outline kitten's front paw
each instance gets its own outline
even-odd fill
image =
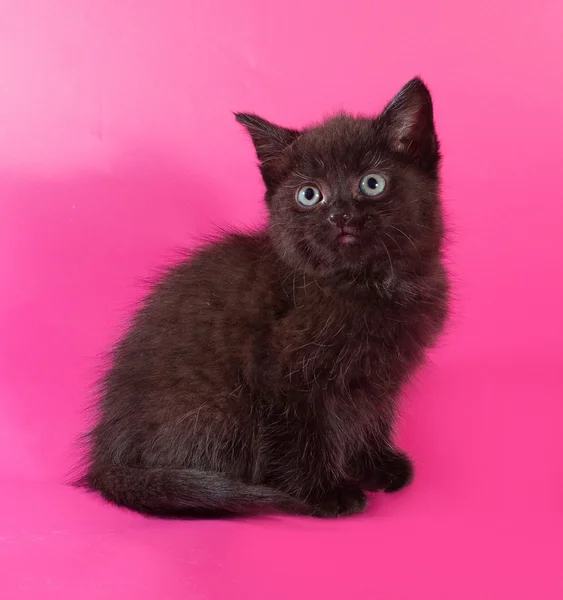
[[[362,488],[371,491],[383,491],[389,493],[396,492],[410,484],[413,478],[414,472],[412,462],[404,452],[390,452],[381,457],[376,471],[362,482]]]
[[[328,518],[353,515],[361,513],[365,510],[367,502],[366,496],[362,490],[358,488],[348,487],[341,487],[334,490],[327,494],[316,504],[312,514],[318,517]]]

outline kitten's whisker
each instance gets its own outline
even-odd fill
[[[404,253],[402,248],[398,243],[391,235],[386,232],[384,232],[387,237],[393,241],[398,248],[402,255],[403,259],[405,258]]]
[[[409,240],[418,255],[419,253],[419,251],[411,237],[410,237],[403,231],[397,227],[391,225],[391,227],[400,233]]]
[[[388,257],[391,270],[391,274],[394,279],[395,276],[395,272],[394,270],[392,261],[391,256],[387,248],[387,247],[383,241],[381,241],[382,245],[386,252]]]

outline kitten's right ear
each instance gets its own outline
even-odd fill
[[[287,167],[287,159],[284,155],[284,151],[288,148],[299,135],[299,131],[275,125],[253,114],[235,113],[235,117],[238,122],[245,126],[251,137],[259,160],[262,176],[267,187],[274,186],[281,174]]]

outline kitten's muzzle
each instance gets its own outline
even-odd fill
[[[359,240],[363,223],[359,223],[357,218],[354,218],[351,212],[339,211],[335,211],[330,214],[328,218],[329,222],[337,228],[336,239],[339,243],[348,244],[353,243]]]
[[[350,244],[359,241],[361,231],[362,230],[358,227],[346,225],[340,228],[341,229],[337,236],[338,242],[345,244]]]

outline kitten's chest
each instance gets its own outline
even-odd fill
[[[396,355],[401,354],[407,327],[399,305],[384,301],[376,296],[367,295],[356,297],[349,295],[330,296],[318,294],[305,297],[289,311],[277,328],[276,342],[282,375],[287,381],[300,382],[307,386],[315,384],[326,389],[336,386],[361,387],[372,377],[383,379],[387,377],[386,371]]]

